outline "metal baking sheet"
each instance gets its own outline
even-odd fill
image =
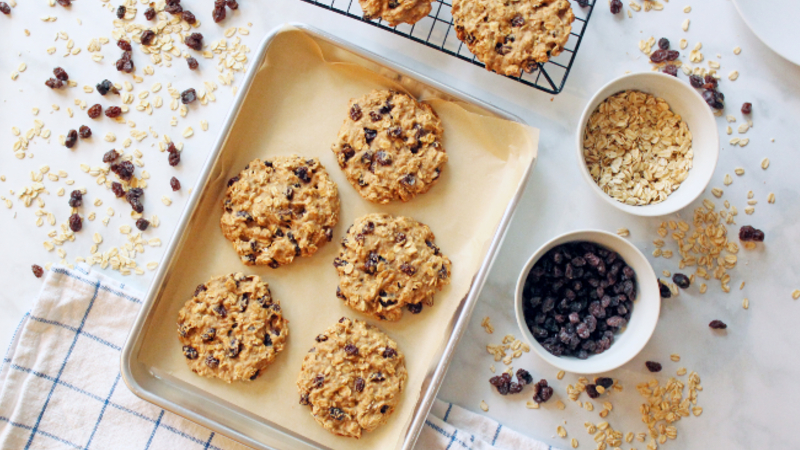
[[[261,43],[253,59],[254,67],[248,72],[172,238],[122,354],[122,376],[131,390],[142,398],[257,449],[412,448],[438,390],[455,347],[463,331],[534,163],[538,134],[515,117],[308,26],[293,23],[273,31]],[[437,295],[437,304],[419,316],[394,323],[377,323],[346,308],[333,294],[336,281],[328,288],[330,295],[309,299],[304,288],[329,281],[335,272],[329,264],[337,250],[334,242],[325,246],[314,256],[276,270],[243,266],[218,230],[218,204],[226,180],[253,158],[266,156],[263,152],[294,153],[319,157],[339,186],[343,215],[334,232],[337,241],[355,216],[371,210],[407,214],[431,225],[443,250],[459,247],[461,254],[454,267],[473,267],[453,272],[453,285]],[[272,74],[299,59],[285,43],[302,40],[313,42],[323,62],[336,68],[333,84],[326,92],[354,90],[348,78],[365,77],[366,84],[404,89],[434,105],[446,123],[450,114],[470,119],[459,127],[446,125],[444,144],[452,158],[441,180],[427,195],[406,204],[385,207],[373,205],[357,197],[336,166],[329,147],[339,127],[328,124],[325,146],[294,148],[305,137],[285,129],[275,130],[277,145],[269,132],[272,122],[293,125],[292,118],[309,111],[302,98],[318,108],[325,108],[313,94],[312,78],[300,68],[285,85],[271,86]],[[387,424],[358,441],[329,434],[315,423],[305,407],[298,405],[294,382],[304,351],[313,344],[313,336],[343,315],[359,318],[375,324],[397,340],[407,357],[410,376],[401,405]],[[194,288],[209,277],[237,271],[256,274],[267,280],[290,321],[289,344],[273,365],[255,382],[230,384],[193,375],[183,362],[174,329],[176,313]],[[472,204],[473,197],[446,197],[449,188],[471,189],[484,183],[456,151],[483,144],[488,159],[508,172],[499,172],[497,185],[483,189],[484,205]],[[454,198],[462,200],[461,211],[475,212],[475,222],[483,222],[487,232],[470,236],[470,226],[446,225]],[[334,101],[335,118],[341,123],[349,96]],[[524,128],[531,135],[512,143],[510,136]],[[324,119],[302,125],[325,128]],[[317,330],[306,329],[314,321],[323,324]],[[501,146],[515,147],[518,154]],[[474,266],[463,261],[474,260]]]

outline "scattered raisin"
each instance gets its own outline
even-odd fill
[[[115,173],[118,177],[124,181],[128,181],[132,178],[135,168],[133,164],[129,161],[123,161],[117,164],[113,164],[110,166],[110,170]]]
[[[659,372],[662,370],[662,366],[660,363],[652,361],[646,361],[645,364],[647,368],[649,371],[654,373]]]
[[[587,394],[591,399],[595,399],[599,397],[600,395],[596,388],[596,385],[592,384],[589,384],[585,386],[585,390]]]
[[[704,84],[703,78],[701,76],[697,75],[691,75],[690,78],[690,83],[692,87],[700,89]]]
[[[668,61],[674,61],[678,58],[680,54],[678,51],[672,50],[667,50],[667,54],[666,59]]]
[[[188,24],[193,25],[197,22],[195,15],[191,12],[187,10],[186,10],[182,12],[182,17]]]
[[[213,19],[215,23],[218,23],[222,21],[226,18],[226,9],[223,7],[215,7],[212,14]]]
[[[232,10],[237,10],[239,6],[237,0],[227,0],[226,5]]]
[[[73,190],[70,195],[70,198],[68,202],[69,206],[75,208],[80,207],[82,204],[82,192],[79,190]]]
[[[179,164],[181,157],[180,158],[180,153],[176,152],[170,152],[168,158],[168,162],[170,166],[176,166]]]
[[[613,379],[609,377],[600,377],[595,380],[596,384],[603,387],[603,388],[607,389],[611,388],[612,385],[613,387]]]
[[[660,63],[666,61],[668,56],[668,51],[666,50],[661,49],[654,51],[650,56],[650,61],[653,63]]]
[[[148,20],[152,20],[156,17],[156,13],[154,9],[155,8],[149,7],[144,12],[144,17]]]
[[[690,286],[691,282],[690,278],[685,275],[680,273],[677,273],[673,275],[673,281],[679,288],[684,289],[688,289]]]
[[[750,241],[759,242],[763,242],[765,237],[764,232],[749,225],[745,225],[740,228],[739,235],[739,240],[746,242]]]
[[[125,191],[121,183],[117,182],[112,182],[111,189],[114,194],[117,198],[121,198],[125,195]]]
[[[423,307],[423,303],[419,303],[413,304],[415,303],[410,303],[406,305],[407,310],[411,313],[414,314],[418,314],[422,311]]]
[[[69,218],[69,227],[73,232],[77,232],[81,230],[82,228],[82,220],[80,216],[76,213],[77,214],[72,214]]]
[[[43,268],[40,266],[35,264],[31,266],[33,274],[37,277],[35,278],[41,278],[44,272]],[[0,8],[2,8],[2,4],[0,4]]]
[[[104,96],[109,92],[116,93],[114,94],[119,94],[116,88],[107,78],[100,83],[96,85],[97,92]]]
[[[54,74],[56,78],[62,81],[66,81],[70,78],[64,69],[60,67],[56,67],[53,71]]]
[[[71,0],[57,0],[57,3],[62,6],[64,7],[68,7],[71,6]]]
[[[72,129],[74,130],[69,130],[65,139],[65,146],[68,148],[72,148],[75,144],[76,143],[78,138],[78,134],[76,130]]]
[[[554,392],[552,387],[548,387],[548,382],[543,379],[537,383],[533,385],[534,393],[533,400],[537,403],[543,403],[548,401],[552,396]]]
[[[121,39],[117,42],[117,46],[121,49],[125,51],[131,51],[132,47],[129,41]]]
[[[102,161],[105,163],[111,163],[115,161],[119,156],[119,154],[116,150],[112,149],[104,154]]]
[[[191,56],[187,58],[187,63],[190,70],[197,70],[199,66],[198,62],[195,58]]]
[[[727,328],[727,324],[719,320],[713,320],[709,323],[709,327],[713,329],[725,329]]]
[[[140,218],[136,221],[135,225],[139,230],[144,231],[149,227],[150,223],[147,219]]]
[[[670,42],[667,38],[663,37],[658,40],[658,47],[663,50],[668,50],[670,47]]]
[[[742,106],[741,110],[742,114],[748,115],[752,113],[752,104],[749,102],[745,102]]]
[[[119,107],[115,106],[111,106],[105,110],[105,115],[110,118],[114,118],[119,117],[122,113],[122,109]]]
[[[518,369],[516,373],[516,375],[518,379],[518,383],[523,386],[528,384],[532,384],[533,382],[533,378],[529,372],[527,370],[523,369]]]
[[[175,15],[182,14],[183,10],[182,6],[177,2],[168,2],[164,10],[166,12]]]
[[[663,69],[662,72],[669,75],[676,77],[677,77],[678,73],[678,68],[676,65],[670,64],[666,64]]]
[[[11,13],[11,9],[7,3],[5,2],[0,2],[0,12],[4,13],[4,14],[8,15]],[[33,267],[37,267],[39,266],[35,266]]]
[[[665,283],[660,280],[658,280],[661,298],[671,298],[672,294],[670,289]]]
[[[197,51],[201,51],[203,43],[203,35],[200,33],[193,33],[185,38],[184,43],[190,48]]]
[[[134,72],[135,66],[132,60],[132,52],[128,51],[124,51],[120,59],[116,61],[115,66],[118,71],[129,73]]]
[[[173,176],[170,180],[170,185],[173,191],[177,191],[180,190],[181,186],[180,182],[179,181],[176,177]]]
[[[617,14],[621,11],[623,6],[621,1],[619,0],[611,0],[610,6],[610,10],[612,14]]]
[[[722,93],[712,89],[709,89],[704,91],[702,95],[707,104],[711,107],[719,110],[724,108],[724,96]]]
[[[584,8],[589,6],[589,0],[577,0],[577,2],[580,6]]]
[[[183,104],[189,104],[193,102],[197,99],[197,95],[195,89],[193,88],[189,88],[184,91],[180,94],[181,100]]]
[[[155,33],[151,30],[147,29],[142,32],[141,39],[141,44],[147,46],[153,45],[152,44],[156,36]]]
[[[138,213],[142,213],[144,209],[141,203],[141,198],[145,192],[140,188],[130,188],[126,193],[126,199],[129,203],[134,211]]]
[[[91,137],[92,135],[91,129],[87,126],[86,125],[82,125],[79,129],[79,135],[82,139],[86,139]]]
[[[712,75],[705,75],[704,78],[704,82],[706,85],[710,85],[710,87],[704,87],[707,89],[715,89],[718,85],[718,80]]]
[[[127,11],[125,6],[124,5],[120,5],[117,9],[116,11],[116,15],[118,19],[123,19],[125,16]]]
[[[96,104],[94,105],[88,109],[87,113],[88,115],[91,119],[95,119],[99,117],[102,113],[102,107],[100,104]]]
[[[60,80],[56,78],[49,78],[44,84],[52,89],[58,89],[63,87],[64,83]]]

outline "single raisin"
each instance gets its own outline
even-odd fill
[[[718,80],[712,75],[705,75],[704,80],[704,81],[706,85],[710,85],[712,87],[706,87],[706,89],[715,89],[718,85]]]
[[[351,120],[356,121],[360,120],[363,114],[361,109],[359,105],[358,104],[354,104],[351,108],[349,113]]]
[[[596,388],[596,385],[592,384],[589,384],[585,386],[585,390],[587,394],[590,398],[595,399],[599,397],[600,395]]]
[[[156,17],[156,13],[154,9],[155,8],[149,7],[144,11],[144,15],[147,21],[148,20],[152,20]]]
[[[518,383],[522,386],[533,383],[533,378],[529,372],[527,370],[523,369],[518,369],[516,373],[517,379],[518,379]]]
[[[525,24],[525,22],[524,18],[520,15],[516,15],[511,21],[511,26],[514,27],[519,27]]]
[[[111,163],[115,161],[119,156],[119,154],[116,150],[112,149],[104,154],[102,161],[105,163]]]
[[[141,37],[141,41],[142,45],[148,46],[152,45],[153,42],[156,36],[154,32],[148,29],[143,31]]]
[[[589,6],[589,0],[577,0],[577,2],[580,6],[584,8]]]
[[[543,403],[548,401],[552,396],[554,392],[552,388],[548,386],[547,380],[542,379],[537,383],[533,385],[534,393],[533,400],[537,403]]]
[[[180,161],[181,157],[180,158],[180,153],[176,152],[171,152],[173,153],[169,153],[168,160],[169,165],[174,167],[178,165]]]
[[[659,372],[662,370],[662,366],[660,363],[652,361],[646,361],[645,364],[648,370],[653,373]]]
[[[748,115],[752,113],[752,104],[749,102],[745,102],[742,106],[741,110],[742,114]]]
[[[70,195],[70,198],[68,202],[69,206],[75,208],[80,207],[82,204],[82,192],[79,190],[73,190]]]
[[[182,350],[184,355],[187,359],[194,360],[198,358],[198,353],[196,349],[192,347],[187,345],[188,346],[183,346]]]
[[[719,320],[713,320],[709,323],[709,327],[713,329],[725,329],[727,328],[727,324]]]
[[[119,107],[115,106],[111,106],[105,110],[105,115],[110,118],[114,118],[119,117],[122,113],[122,109]]]
[[[139,230],[144,231],[149,227],[150,223],[147,219],[140,218],[136,221],[135,225]]]
[[[173,142],[170,142],[166,150],[169,153],[176,153],[178,152],[177,148]]]
[[[109,92],[116,93],[114,94],[119,94],[115,86],[107,78],[100,83],[96,85],[97,92],[104,96]]]
[[[763,231],[756,229],[753,235],[753,241],[756,242],[763,242],[765,238],[765,235]]]
[[[703,78],[701,76],[697,75],[691,75],[690,78],[690,83],[692,87],[700,89],[704,84]]]
[[[215,23],[218,23],[222,21],[226,18],[226,10],[224,7],[220,8],[221,7],[215,7],[212,14],[213,19]]]
[[[683,274],[679,273],[675,273],[673,276],[673,281],[679,288],[684,289],[688,289],[690,286],[691,282],[690,278]]]
[[[135,66],[132,60],[132,52],[128,51],[124,51],[120,59],[116,61],[115,66],[118,71],[129,73],[133,72],[135,70]]]
[[[129,161],[123,161],[117,164],[112,164],[109,169],[116,174],[121,179],[125,181],[129,181],[132,177],[135,169],[134,165]]]
[[[406,303],[406,307],[409,312],[413,314],[418,314],[422,311],[423,307],[423,303],[415,303],[417,304],[412,303],[408,303],[407,305]]]
[[[212,357],[214,356],[208,355],[206,358],[205,363],[208,367],[213,368],[214,368],[218,367],[220,362],[219,359]]]
[[[660,63],[666,61],[668,56],[668,51],[666,50],[661,49],[654,51],[650,56],[650,61],[653,63]]]
[[[180,14],[184,11],[183,10],[182,6],[177,2],[169,2],[165,7],[164,11],[174,15]]]
[[[64,83],[60,80],[56,78],[49,78],[44,84],[52,89],[58,89],[63,87]]]
[[[385,358],[391,358],[397,355],[397,353],[395,349],[388,347],[382,352],[382,356]]]
[[[53,71],[54,74],[56,78],[62,81],[66,81],[70,78],[64,69],[60,67],[56,67]]]
[[[35,278],[41,278],[43,275],[44,271],[42,267],[38,265],[35,264],[31,266],[33,274],[37,277]],[[1,8],[3,6],[1,5],[0,5]]]
[[[742,226],[739,232],[739,239],[746,242],[748,241],[763,242],[765,237],[764,232],[749,225],[744,225],[746,226]]]
[[[610,6],[610,10],[612,14],[617,14],[621,11],[623,6],[621,1],[619,0],[611,0]]]
[[[191,56],[187,58],[187,63],[190,70],[197,70],[199,66],[198,62],[195,58]]]
[[[193,102],[197,99],[197,95],[195,89],[193,88],[189,88],[184,91],[180,94],[181,100],[183,104],[189,104]]]
[[[357,379],[356,377],[354,388],[356,392],[362,392],[364,389],[366,384],[363,378],[359,377]]]
[[[603,388],[608,389],[613,385],[613,379],[609,377],[600,377],[595,380],[596,384],[603,387]]]
[[[203,43],[203,35],[200,33],[193,33],[185,38],[184,43],[190,48],[197,51],[201,51]]]
[[[77,214],[72,214],[69,218],[69,227],[73,232],[77,232],[81,230],[82,228],[82,220],[80,216],[76,213]]]
[[[663,37],[658,40],[658,47],[663,50],[668,50],[670,47],[670,42],[667,38]]]
[[[358,355],[358,349],[355,345],[351,344],[346,344],[344,348],[345,353],[350,356]]]
[[[91,137],[92,135],[91,129],[87,126],[86,125],[82,125],[79,129],[79,135],[82,139],[86,139]]]
[[[77,131],[73,129],[74,130],[69,130],[65,139],[65,146],[68,148],[72,148],[75,144],[77,141],[78,137],[78,133]]]
[[[678,68],[676,65],[670,64],[666,64],[663,69],[662,72],[669,75],[676,77],[677,77],[678,73]]]
[[[678,51],[672,50],[667,50],[667,54],[666,59],[668,61],[674,61],[678,58],[680,54]]]
[[[120,5],[117,9],[116,11],[116,15],[118,19],[123,19],[125,16],[127,11],[125,6],[124,5]]]
[[[226,5],[232,10],[237,10],[239,6],[237,0],[227,0]]]
[[[181,186],[180,182],[177,178],[173,176],[170,180],[170,186],[174,192],[180,190]]]
[[[192,25],[196,24],[197,21],[195,15],[191,12],[187,10],[186,10],[182,12],[182,17],[188,24]]]
[[[7,3],[5,2],[0,2],[0,12],[4,13],[4,14],[8,15],[11,13],[11,9]],[[39,266],[35,266],[33,267],[37,267]]]
[[[713,108],[719,110],[724,108],[724,96],[721,92],[711,89],[709,89],[703,92],[703,97],[707,104]]]
[[[671,298],[672,294],[670,288],[664,283],[660,280],[658,280],[659,287],[660,291],[660,296],[663,298]]]
[[[111,188],[114,195],[118,198],[125,196],[125,191],[121,183],[117,182],[112,182]]]
[[[121,49],[125,51],[131,51],[132,47],[129,41],[121,39],[117,42],[117,46]]]
[[[99,117],[102,113],[102,107],[100,104],[96,104],[94,105],[88,109],[87,113],[88,115],[91,119],[95,119]]]

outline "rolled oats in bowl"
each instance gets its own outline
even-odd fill
[[[663,99],[637,90],[627,90],[611,96],[601,102],[587,121],[583,136],[583,156],[591,177],[603,191],[612,198],[627,205],[640,206],[661,203],[686,180],[693,164],[692,134],[686,122],[671,110],[670,105]]]

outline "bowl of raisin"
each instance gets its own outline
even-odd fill
[[[553,366],[572,373],[602,373],[618,368],[632,359],[642,350],[654,332],[660,311],[659,287],[655,273],[646,258],[634,245],[614,234],[597,230],[583,230],[562,234],[545,243],[532,256],[522,270],[517,283],[515,297],[515,309],[517,321],[525,339],[536,353]]]

